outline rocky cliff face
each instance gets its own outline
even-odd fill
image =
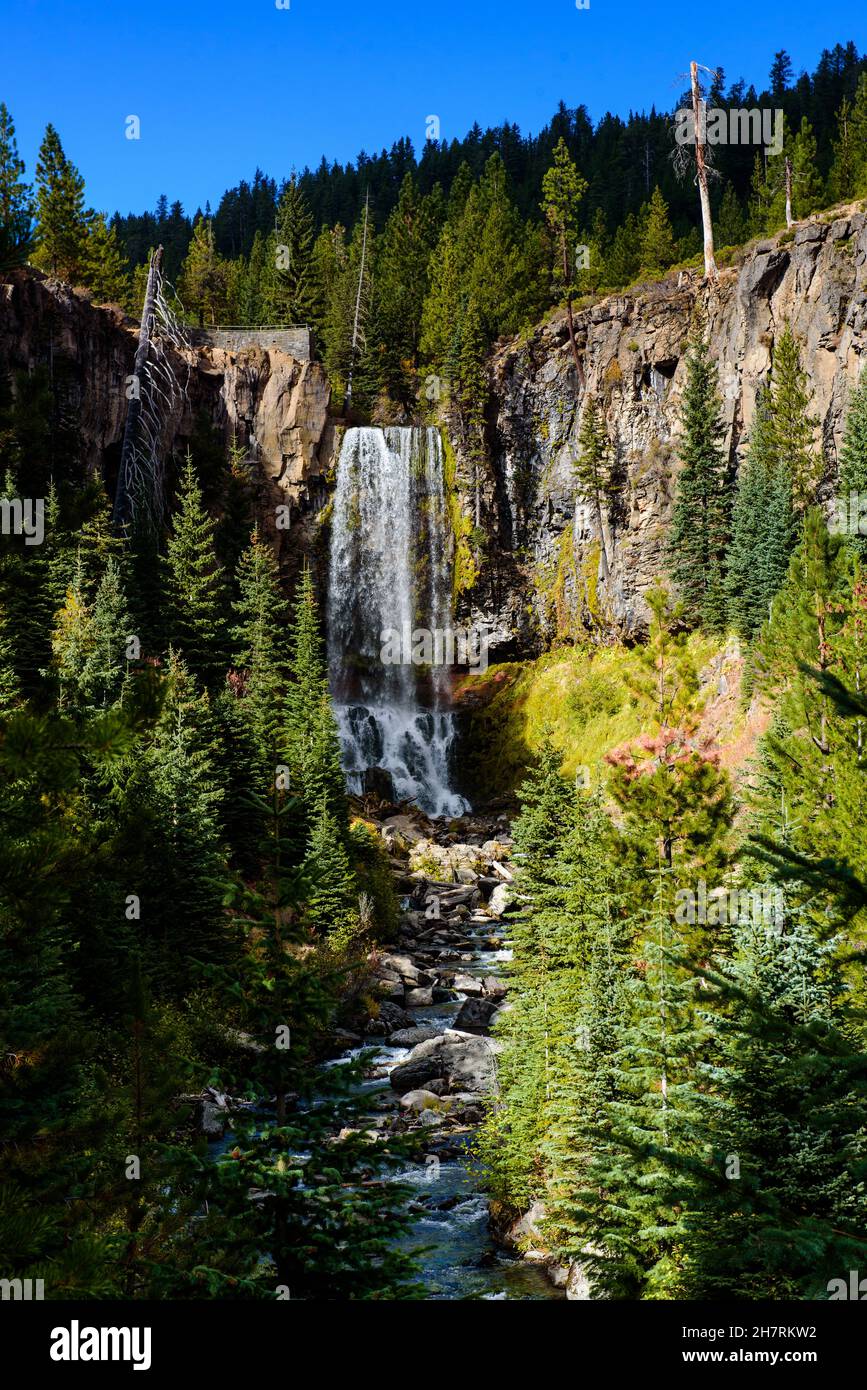
[[[323,369],[318,364],[299,360],[276,348],[253,346],[232,351],[199,346],[171,354],[172,367],[184,393],[164,423],[163,438],[167,447],[183,452],[198,419],[206,418],[230,441],[233,437],[246,446],[256,466],[261,524],[271,535],[276,533],[277,508],[288,504],[295,527],[303,524],[325,495],[325,473],[332,457],[332,430],[328,413],[330,392]],[[116,475],[127,407],[126,378],[132,372],[138,327],[114,306],[97,307],[68,286],[29,270],[13,272],[0,279],[0,372],[9,376],[42,368],[49,372],[66,416],[76,426],[81,476],[103,476],[111,489]]]
[[[457,622],[487,626],[492,660],[536,654],[556,638],[639,636],[647,620],[645,592],[665,571],[665,545],[677,468],[678,417],[686,375],[684,356],[690,332],[704,323],[721,372],[728,446],[734,468],[744,459],[758,389],[767,378],[775,339],[788,321],[794,329],[813,388],[826,466],[823,496],[832,493],[847,396],[867,353],[867,213],[853,207],[801,224],[790,234],[750,245],[710,284],[695,270],[601,301],[578,314],[576,324],[586,383],[578,385],[562,312],[553,315],[530,335],[499,345],[492,362],[492,401],[488,422],[489,463],[477,473],[458,447],[450,512],[465,533],[459,548]],[[329,389],[322,367],[275,349],[250,346],[233,352],[211,347],[191,348],[174,363],[186,394],[165,429],[168,441],[183,450],[199,413],[249,448],[258,470],[261,525],[273,535],[278,505],[290,504],[292,530],[276,532],[293,558],[315,549],[325,535],[318,521],[336,461],[340,433],[329,418]],[[82,471],[101,474],[113,486],[126,412],[125,379],[132,369],[137,326],[112,306],[97,308],[79,294],[30,270],[0,277],[0,372],[47,367],[79,429]],[[572,473],[585,390],[602,405],[614,452],[618,499],[600,519],[577,495]]]
[[[601,521],[577,496],[572,471],[584,391],[578,386],[563,313],[554,316],[527,339],[501,345],[493,360],[494,405],[489,428],[492,468],[482,485],[482,510],[489,556],[476,586],[461,598],[462,618],[488,622],[493,634],[492,655],[533,652],[558,635],[637,636],[647,620],[644,593],[665,570],[665,542],[677,469],[678,416],[686,375],[684,356],[687,339],[695,326],[705,321],[721,377],[728,445],[734,467],[743,459],[759,387],[766,380],[775,340],[788,321],[802,346],[802,358],[812,384],[826,463],[824,493],[832,491],[847,396],[867,352],[867,214],[852,208],[799,225],[794,233],[749,246],[713,285],[693,271],[600,302],[576,316],[587,389],[602,405],[615,457],[621,496]],[[462,461],[459,471],[464,507],[471,512],[475,497],[470,468]],[[604,574],[603,542],[610,572]]]

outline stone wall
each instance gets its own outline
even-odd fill
[[[243,327],[213,327],[209,328],[193,328],[187,330],[193,345],[197,347],[210,347],[233,353],[253,348],[275,349],[300,361],[309,361],[311,356],[311,341],[309,328],[303,327],[286,328],[272,327],[255,328]]]

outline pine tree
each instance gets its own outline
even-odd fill
[[[209,219],[200,217],[193,230],[193,236],[181,271],[178,292],[186,309],[196,314],[200,325],[218,323],[225,318],[228,300],[228,265],[217,252],[214,237],[213,222]]]
[[[565,299],[570,343],[579,381],[584,377],[576,345],[573,314],[573,301],[577,286],[576,246],[579,205],[588,187],[586,180],[580,175],[569,154],[565,141],[561,136],[554,150],[552,167],[545,174],[542,181],[543,211],[554,242],[554,285],[559,299]]]
[[[746,220],[736,192],[731,182],[727,181],[724,189],[717,216],[716,231],[716,238],[720,247],[741,246],[747,237],[747,229]]]
[[[296,591],[290,635],[290,681],[286,698],[285,748],[293,793],[303,801],[308,833],[323,804],[343,836],[346,832],[347,807],[339,737],[330,699],[327,668],[311,571],[305,566]]]
[[[220,830],[220,812],[224,794],[216,731],[209,697],[199,691],[181,656],[170,650],[166,669],[167,693],[145,757],[137,762],[126,788],[125,804],[134,820],[139,820],[143,841],[141,882],[129,888],[141,898],[141,928],[144,959],[149,976],[166,996],[180,998],[203,984],[202,967],[227,960],[229,935],[221,907],[226,868]]]
[[[788,323],[775,346],[771,375],[771,445],[779,465],[787,469],[791,478],[796,505],[802,511],[813,501],[822,474],[823,460],[815,445],[818,420],[810,414],[812,395],[807,376],[801,364],[799,347]]]
[[[676,248],[667,205],[657,184],[647,206],[641,238],[640,261],[640,274],[650,279],[660,279],[676,259]]]
[[[223,577],[216,558],[214,541],[216,526],[204,508],[201,490],[191,455],[188,451],[181,479],[177,508],[173,521],[173,532],[168,541],[164,569],[169,631],[172,643],[178,649],[194,675],[207,687],[216,684],[225,673],[225,598]]]
[[[98,213],[91,223],[86,246],[82,277],[98,303],[126,303],[130,287],[128,262],[118,239],[116,229],[113,225],[109,228],[103,215]]]
[[[610,455],[610,445],[605,427],[604,419],[594,398],[588,394],[585,399],[578,439],[578,456],[573,469],[576,481],[581,491],[594,508],[604,563],[604,571],[607,575],[608,565],[603,518],[603,500],[610,497],[612,484],[612,467]]]
[[[299,325],[309,325],[317,321],[321,312],[321,286],[318,282],[313,252],[315,237],[315,225],[298,178],[293,174],[283,191],[277,211],[273,263],[268,269],[265,293],[265,310],[275,322]]]
[[[566,1046],[574,1045],[575,1019],[570,1022],[558,1012],[558,990],[563,981],[563,939],[570,938],[573,959],[580,934],[566,908],[564,843],[576,821],[577,790],[561,776],[562,753],[548,740],[540,750],[537,763],[520,789],[521,812],[513,827],[519,884],[527,903],[511,928],[512,958],[509,968],[510,1008],[497,1028],[504,1047],[497,1066],[502,1104],[491,1113],[480,1148],[495,1199],[514,1210],[523,1210],[541,1193],[542,1175],[539,1159],[551,1116],[549,1105],[561,1028],[569,1032]]]
[[[31,192],[24,180],[25,165],[19,156],[14,123],[5,103],[0,103],[0,270],[4,270],[26,261],[33,248],[32,228],[33,202]]]
[[[721,631],[725,626],[724,575],[730,527],[731,505],[729,469],[720,441],[724,434],[716,370],[703,339],[695,339],[687,357],[687,380],[682,411],[683,441],[679,449],[683,467],[677,478],[669,551],[671,572],[684,604],[685,614],[691,622],[704,624],[709,631]]]
[[[86,268],[89,230],[93,215],[84,205],[84,178],[65,155],[57,131],[49,124],[39,151],[36,173],[38,231],[38,247],[33,263],[46,267],[53,274],[70,281],[77,281]]]
[[[858,1176],[863,1165],[863,1136],[867,1110],[867,1058],[854,1039],[839,975],[804,914],[790,908],[773,927],[750,922],[737,928],[735,961],[723,963],[711,976],[718,1007],[713,1022],[719,1055],[707,1072],[714,1089],[701,1095],[696,1126],[698,1146],[706,1161],[693,1163],[681,1182],[680,1198],[687,1213],[684,1225],[685,1298],[826,1298],[833,1280],[867,1259],[864,1231],[865,1203]]]
[[[726,582],[729,621],[743,641],[751,642],[770,617],[770,604],[783,582],[797,537],[789,470],[776,459],[772,444],[769,404],[766,393],[760,393],[756,401],[747,456],[739,480],[732,513],[732,542],[729,552]]]
[[[308,908],[310,919],[319,931],[339,936],[351,928],[353,915],[357,913],[357,890],[340,827],[323,800],[314,818],[309,838],[305,866],[310,874],[312,883]]]
[[[867,557],[867,474],[867,368],[863,368],[858,384],[852,394],[848,404],[845,429],[839,460],[838,504],[843,514],[844,527],[849,537],[849,543],[863,559]],[[854,514],[858,519],[858,535],[853,532],[851,523]],[[857,499],[853,506],[852,497]]]
[[[233,608],[236,624],[232,632],[235,665],[242,674],[243,690],[240,705],[257,771],[262,781],[260,795],[272,786],[279,757],[288,662],[285,637],[288,609],[281,591],[278,567],[271,546],[261,539],[256,528],[249,547],[242,555],[238,570],[239,594]]]

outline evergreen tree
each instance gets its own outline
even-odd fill
[[[579,205],[587,189],[587,182],[578,172],[569,154],[565,141],[561,137],[554,151],[554,162],[543,178],[542,185],[543,200],[542,208],[554,242],[554,285],[559,299],[565,299],[570,341],[579,381],[582,373],[576,345],[573,315],[573,300],[577,286],[576,246]]]
[[[357,894],[355,882],[339,825],[322,800],[312,824],[305,863],[310,872],[312,884],[309,900],[309,918],[322,933],[333,933],[337,938],[351,928],[353,915],[357,913]]]
[[[731,506],[729,469],[721,444],[724,432],[715,366],[702,339],[694,339],[687,358],[687,380],[682,411],[683,440],[679,450],[683,467],[677,478],[669,552],[672,576],[682,597],[686,616],[691,622],[704,624],[711,631],[721,631],[725,624],[724,597],[724,574],[730,527]]]
[[[49,124],[39,151],[36,173],[38,231],[38,248],[33,262],[66,280],[77,281],[87,266],[88,237],[93,213],[85,207],[83,178],[75,166],[66,157],[56,130]]]
[[[791,478],[796,505],[802,511],[814,500],[815,492],[822,475],[823,460],[814,443],[818,421],[810,412],[812,396],[806,373],[802,367],[799,348],[788,323],[775,346],[771,375],[771,445],[779,465],[787,469]]]
[[[200,692],[180,656],[170,650],[166,671],[167,693],[145,758],[132,770],[125,797],[125,812],[138,822],[143,839],[140,882],[130,889],[140,896],[142,941],[148,977],[169,997],[180,998],[201,986],[203,966],[226,960],[231,941],[221,907],[226,868],[220,832],[220,811],[224,793],[215,725],[208,695]]]
[[[660,279],[676,259],[676,248],[667,205],[657,184],[647,207],[641,239],[640,262],[640,275],[653,279]]]
[[[26,166],[19,156],[14,123],[5,103],[0,103],[0,270],[8,269],[26,260],[32,250],[33,242],[31,225],[33,206],[31,191],[23,178]]]
[[[786,466],[779,463],[773,450],[770,412],[767,395],[760,392],[756,401],[747,456],[739,480],[732,513],[732,543],[729,551],[726,581],[729,621],[743,641],[752,641],[770,617],[770,606],[786,575],[790,556],[797,540],[790,474]]]
[[[716,220],[716,240],[720,247],[739,246],[747,239],[747,223],[739,200],[731,181],[726,181]]]
[[[603,518],[603,499],[610,497],[612,484],[612,468],[610,456],[610,445],[601,413],[594,398],[588,394],[585,399],[578,439],[579,454],[574,466],[574,474],[580,490],[593,506],[607,573],[607,559]]]
[[[242,696],[240,704],[257,772],[262,780],[260,795],[273,784],[279,757],[288,662],[285,639],[287,607],[281,591],[278,567],[271,546],[261,539],[257,529],[253,533],[249,547],[242,555],[238,570],[239,596],[234,605],[235,626],[232,633],[235,665],[242,674]]]
[[[293,792],[303,803],[308,835],[324,803],[342,837],[346,832],[347,808],[344,777],[341,765],[339,737],[330,699],[327,668],[311,571],[305,566],[296,591],[290,638],[290,681],[286,698],[285,748]]]
[[[223,576],[216,559],[214,542],[216,526],[204,508],[201,490],[191,455],[188,451],[182,475],[172,534],[168,541],[164,569],[164,579],[171,639],[195,676],[207,687],[216,684],[225,672],[225,600]]]
[[[85,282],[92,291],[97,302],[126,304],[129,293],[129,267],[114,226],[109,227],[103,215],[99,214],[94,217],[89,229],[82,274]]]
[[[213,224],[210,219],[200,217],[194,226],[192,239],[181,271],[178,292],[186,309],[197,315],[199,325],[218,323],[225,318],[228,302],[228,266],[217,251],[214,238]]]
[[[854,1039],[838,972],[803,914],[791,910],[772,927],[751,923],[737,928],[735,961],[723,963],[711,977],[719,1003],[712,1022],[720,1056],[705,1070],[714,1087],[701,1095],[696,1127],[699,1152],[708,1157],[688,1167],[679,1193],[684,1209],[684,1296],[694,1298],[826,1298],[834,1278],[844,1277],[867,1258],[861,1182],[867,1099],[867,1058]]]
[[[294,173],[283,191],[277,210],[273,263],[269,266],[265,291],[265,311],[275,322],[309,326],[318,321],[321,311],[321,287],[317,279],[313,250],[315,238],[315,227],[304,193]]]
[[[842,513],[841,519],[851,545],[862,558],[867,558],[867,368],[863,368],[859,381],[849,400],[844,434],[839,461],[838,507]],[[852,526],[853,517],[858,517],[858,534],[854,533]],[[852,497],[857,499],[853,506]]]

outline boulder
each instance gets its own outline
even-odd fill
[[[388,1040],[389,1046],[414,1048],[417,1044],[442,1035],[442,1029],[434,1026],[414,1026],[416,1027],[398,1029],[391,1033]]]
[[[508,885],[504,883],[498,885],[492,892],[488,902],[488,911],[490,915],[497,917],[503,915],[514,900],[514,896]]]
[[[504,981],[498,977],[494,976],[486,976],[483,981],[484,992],[487,997],[493,999],[501,999],[505,997],[507,993],[507,987]]]
[[[376,797],[382,802],[392,803],[396,800],[394,781],[391,773],[386,769],[379,767],[366,768],[363,775],[362,789],[364,795],[372,795]]]
[[[427,1108],[437,1108],[441,1104],[439,1095],[425,1089],[417,1089],[403,1094],[399,1102],[401,1109],[408,1110],[419,1114]]]
[[[407,1008],[427,1007],[434,1003],[434,991],[429,987],[412,988],[407,991],[405,1000]]]
[[[481,979],[464,973],[456,972],[451,981],[452,988],[465,995],[478,997],[482,995],[484,991],[483,982]]]
[[[379,1016],[378,1021],[384,1025],[387,1034],[399,1029],[411,1028],[415,1026],[415,1020],[411,1014],[391,1001],[385,1000],[379,1004]]]
[[[454,1021],[455,1029],[475,1033],[486,1032],[497,1010],[497,1004],[490,999],[480,998],[468,998],[463,1003]]]

